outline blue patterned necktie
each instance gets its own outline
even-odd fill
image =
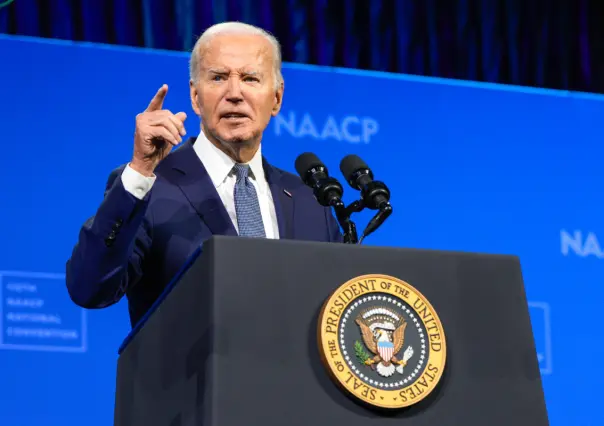
[[[234,193],[235,207],[239,232],[239,236],[254,237],[265,237],[265,231],[256,190],[248,178],[249,166],[244,164],[234,164],[234,169],[237,178],[234,189]]]

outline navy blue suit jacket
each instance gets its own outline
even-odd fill
[[[131,325],[134,326],[155,302],[180,269],[205,240],[215,234],[237,236],[236,231],[220,198],[207,172],[193,149],[195,139],[191,138],[165,158],[155,170],[156,180],[153,187],[143,200],[139,200],[123,188],[121,177],[125,165],[113,171],[108,180],[104,199],[94,216],[87,221],[80,230],[79,238],[66,265],[66,285],[71,298],[77,305],[88,308],[101,308],[117,303],[125,294],[128,300]],[[280,238],[324,242],[341,242],[342,238],[339,227],[330,210],[319,205],[309,188],[296,176],[271,166],[263,159],[264,168],[275,205]]]

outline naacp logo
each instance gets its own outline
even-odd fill
[[[351,395],[371,405],[384,408],[402,408],[419,402],[433,391],[442,377],[446,358],[446,341],[442,325],[435,311],[426,298],[408,283],[393,277],[382,275],[365,275],[348,281],[334,292],[324,305],[319,318],[319,345],[323,361],[333,379]]]

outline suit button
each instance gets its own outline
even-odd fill
[[[105,239],[105,245],[108,247],[112,246],[116,238],[116,234],[113,232],[111,232],[109,236]]]

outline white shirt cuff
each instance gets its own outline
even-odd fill
[[[121,175],[122,183],[125,189],[131,194],[140,200],[142,200],[151,189],[156,179],[156,176],[147,177],[139,173],[130,167],[130,164],[128,164]]]

